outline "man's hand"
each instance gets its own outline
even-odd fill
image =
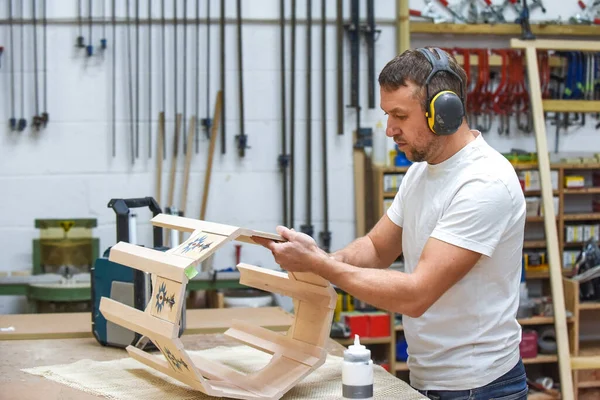
[[[324,265],[324,261],[330,256],[321,249],[320,249],[313,238],[305,234],[282,226],[277,226],[276,231],[286,242],[277,242],[269,239],[253,236],[252,240],[266,248],[272,252],[276,263],[280,265],[282,269],[292,272],[311,272],[319,274],[319,269]]]

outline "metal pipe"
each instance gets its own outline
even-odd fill
[[[221,74],[220,78],[221,80],[220,84],[221,88],[222,103],[223,105],[221,111],[221,153],[225,155],[226,149],[226,123],[225,125],[226,117],[226,90],[225,67],[225,28],[225,0],[221,0],[220,7],[220,20],[219,24],[220,32],[220,54]]]
[[[326,76],[327,72],[326,51],[327,38],[326,33],[326,0],[321,0],[321,79],[321,123],[322,155],[322,179],[323,201],[323,217],[324,221],[323,230],[320,234],[323,251],[329,252],[330,245],[328,194],[328,168],[327,145],[327,104],[326,95],[327,81]]]
[[[148,158],[152,158],[152,27],[150,24],[148,27],[148,67],[149,71],[148,76]],[[152,15],[152,0],[148,0],[148,19],[151,19]]]
[[[312,0],[307,0],[307,11],[306,46],[306,90],[305,94],[306,98],[306,147],[305,151],[306,157],[306,193],[305,208],[306,212],[305,219],[305,224],[301,227],[301,231],[313,237],[312,214],[312,74]]]
[[[282,178],[282,222],[283,226],[288,226],[288,171],[287,169],[289,161],[287,154],[287,142],[286,119],[286,89],[285,59],[286,54],[285,31],[285,0],[280,0],[280,72],[281,116],[281,151],[279,161]]]
[[[343,49],[344,45],[343,38],[344,31],[343,22],[343,7],[342,0],[337,0],[336,7],[336,47],[337,69],[337,133],[341,136],[344,132],[344,91],[343,87],[344,76]]]
[[[290,92],[290,227],[294,228],[295,202],[295,101],[296,91],[295,87],[296,81],[296,53],[296,0],[291,0],[291,50],[290,73],[291,77]]]
[[[10,80],[11,90],[11,115],[9,121],[10,126],[13,131],[17,128],[17,121],[15,115],[15,73],[14,69],[15,64],[14,60],[15,60],[14,32],[13,21],[13,0],[8,0],[9,23],[10,43],[10,52],[11,76]]]

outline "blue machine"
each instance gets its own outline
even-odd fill
[[[92,311],[92,332],[97,341],[104,346],[108,346],[124,348],[130,345],[146,350],[154,348],[154,344],[138,333],[128,330],[105,319],[99,309],[101,297],[106,297],[143,311],[150,300],[152,289],[150,274],[110,261],[109,257],[111,248],[109,247],[102,256],[95,261],[91,271]],[[117,218],[117,242],[129,242],[130,238],[129,229],[129,216],[131,208],[149,207],[154,217],[162,212],[156,201],[151,197],[132,199],[111,199],[107,205],[115,211]],[[153,230],[153,249],[163,251],[168,250],[162,243],[163,229],[155,226]],[[183,333],[185,326],[185,318],[186,308],[183,304],[179,336]]]

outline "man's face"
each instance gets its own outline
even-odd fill
[[[388,116],[387,124],[386,135],[394,140],[400,151],[404,152],[409,160],[413,162],[417,162],[426,161],[438,152],[442,144],[440,138],[436,136],[430,131],[419,99],[416,95],[417,87],[411,82],[407,82],[408,86],[402,86],[398,89],[394,91],[387,91],[382,88],[380,92],[381,99],[380,103],[383,110]]]

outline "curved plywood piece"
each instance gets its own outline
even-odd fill
[[[324,363],[327,355],[325,343],[329,336],[337,295],[331,284],[322,278],[313,274],[295,274],[270,270],[247,264],[239,264],[240,283],[260,289],[289,296],[294,299],[295,309],[294,323],[286,333],[276,332],[241,321],[235,321],[225,335],[272,356],[270,362],[260,370],[247,374],[215,361],[197,357],[192,362],[178,336],[180,316],[187,282],[193,275],[198,264],[228,242],[236,240],[253,243],[252,236],[264,237],[273,240],[284,241],[279,235],[226,225],[163,214],[159,214],[151,220],[153,225],[191,233],[190,237],[179,246],[164,252],[129,244],[120,243],[112,248],[109,259],[122,260],[130,267],[152,273],[153,291],[151,299],[143,312],[107,298],[101,298],[100,310],[106,319],[143,335],[152,340],[165,358],[151,355],[133,346],[126,347],[129,355],[140,362],[207,395],[240,399],[279,399],[305,377]]]

